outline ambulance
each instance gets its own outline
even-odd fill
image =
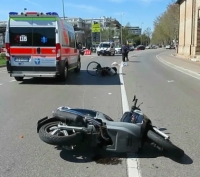
[[[6,46],[7,70],[11,77],[13,77],[18,81],[23,81],[24,77],[55,77],[63,81],[67,80],[68,72],[72,70],[76,72],[80,72],[81,66],[81,59],[78,47],[77,45],[75,32],[73,26],[62,19],[59,16],[56,12],[49,12],[45,13],[31,12],[20,13],[16,12],[10,12],[6,30],[5,40]]]

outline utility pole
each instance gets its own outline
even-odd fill
[[[142,27],[143,21],[141,24],[141,46],[142,44]]]
[[[122,15],[124,15],[124,13],[122,13],[121,16],[121,45],[123,45],[123,36],[122,38],[123,33],[122,28],[123,28],[122,25]]]
[[[65,21],[65,9],[64,4],[64,0],[62,0],[62,4],[63,12],[63,17]]]

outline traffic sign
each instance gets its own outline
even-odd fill
[[[92,24],[92,32],[100,32],[100,27],[101,29],[100,24],[99,22],[95,22],[95,20]]]

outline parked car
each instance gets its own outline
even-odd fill
[[[131,46],[129,49],[129,51],[134,51],[135,47],[134,49],[134,46]]]
[[[171,49],[171,46],[170,45],[166,45],[165,48],[167,49]]]
[[[138,45],[136,48],[136,50],[145,50],[145,46],[143,45]]]
[[[115,49],[115,54],[121,54],[122,52],[121,46],[116,46]]]

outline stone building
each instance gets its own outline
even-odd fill
[[[177,0],[177,2],[180,6],[180,15],[179,34],[179,43],[177,51],[178,55],[181,55],[185,57],[192,58],[200,58],[200,0]]]

